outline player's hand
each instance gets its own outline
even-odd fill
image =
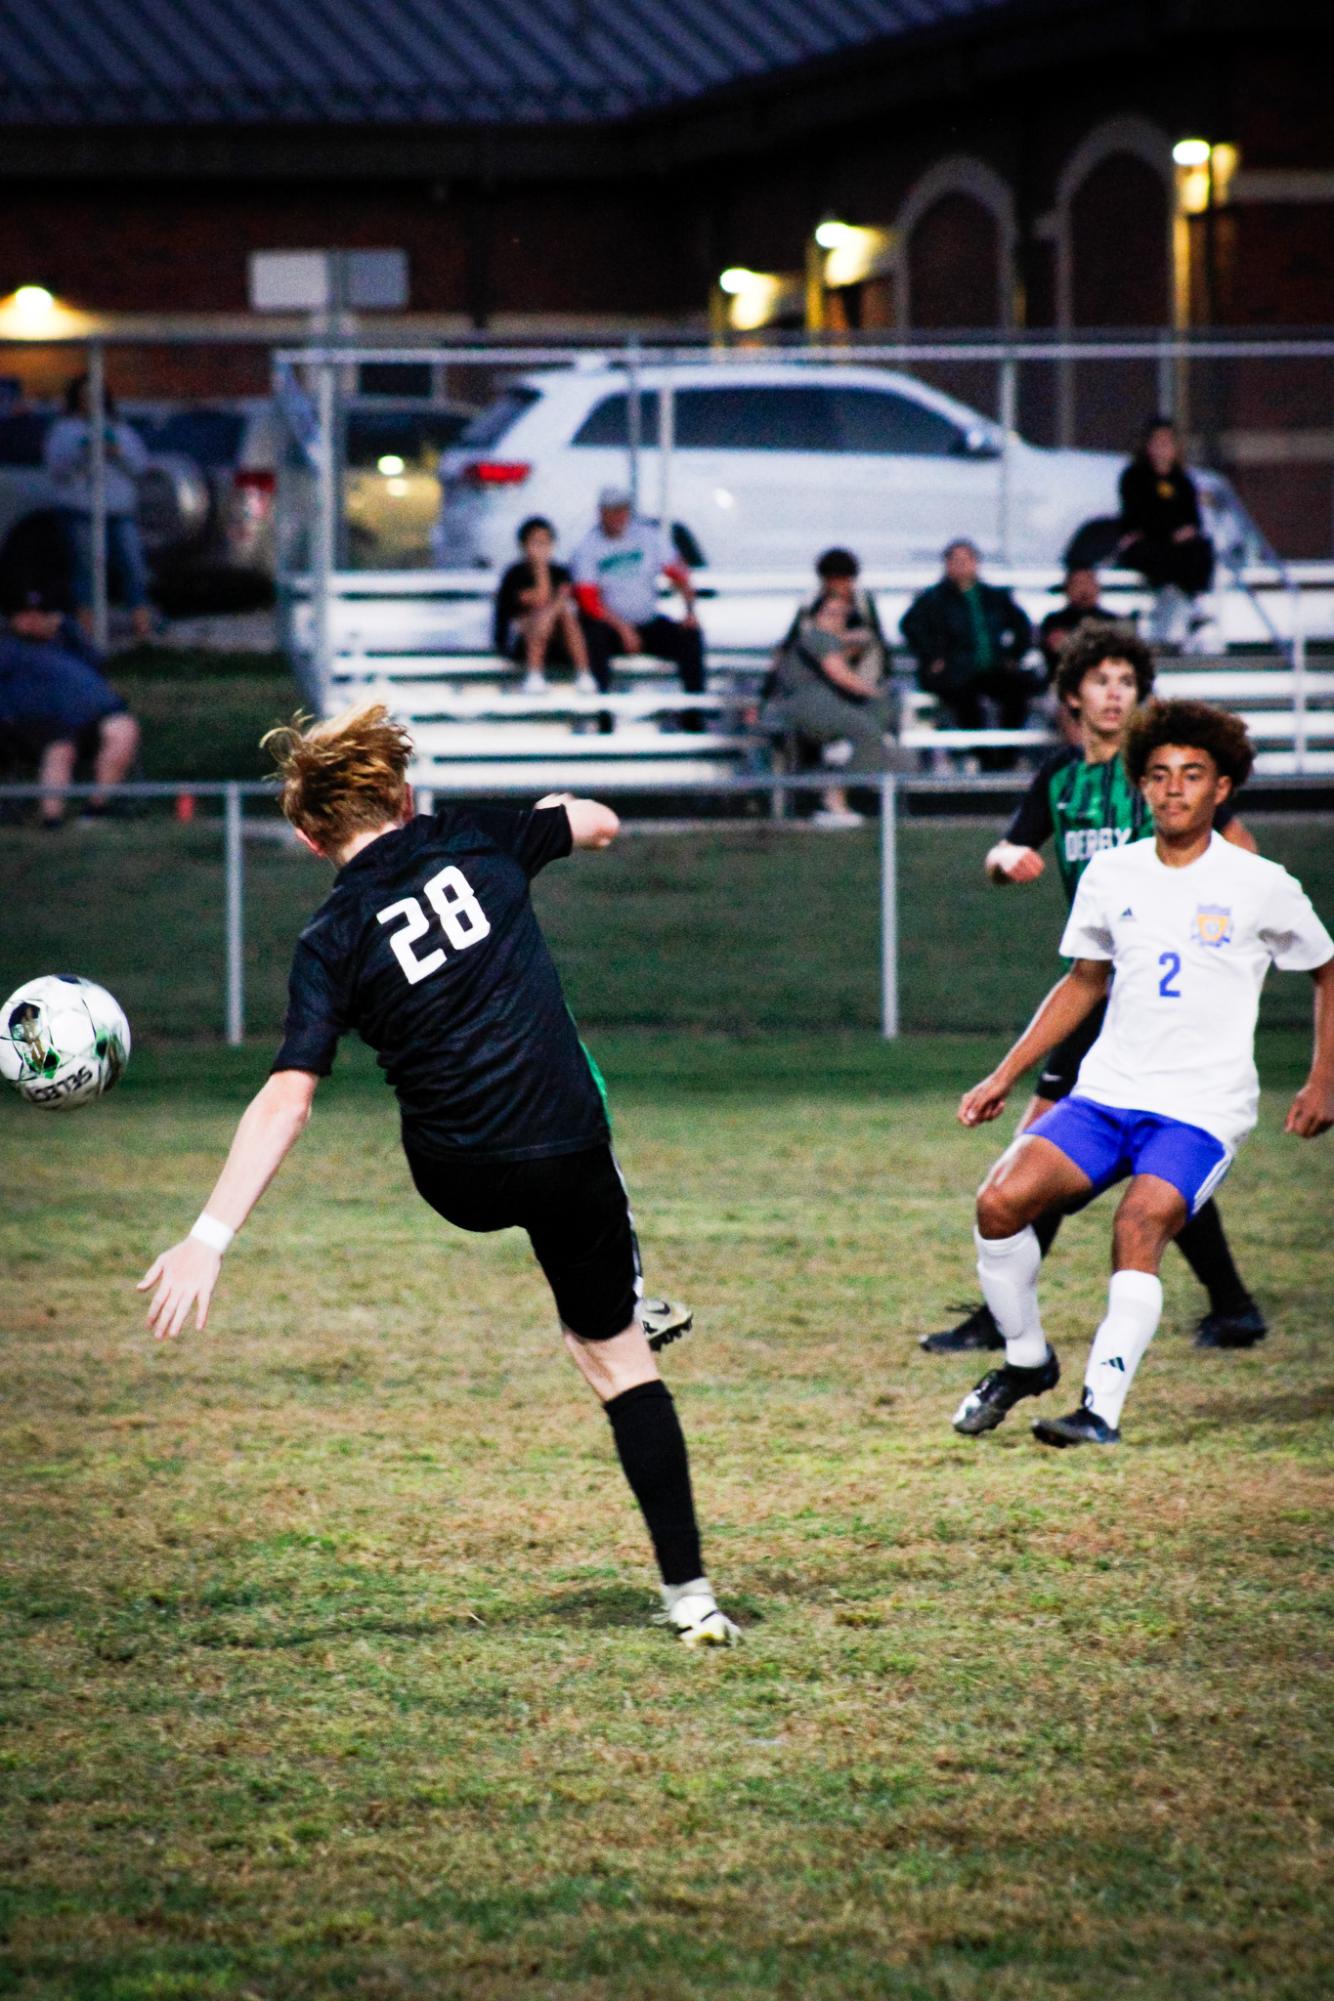
[[[996,844],[988,858],[989,871],[994,881],[1004,881],[1020,884],[1034,881],[1044,872],[1045,864],[1043,858],[1035,849],[1006,841]]]
[[[135,1288],[141,1292],[156,1288],[148,1310],[147,1323],[158,1340],[174,1338],[183,1328],[194,1307],[196,1328],[202,1331],[206,1324],[211,1299],[221,1268],[221,1255],[197,1238],[188,1237],[158,1256]]]
[[[1308,1138],[1317,1137],[1334,1127],[1334,1087],[1319,1085],[1308,1080],[1295,1096],[1289,1109],[1284,1130],[1299,1137]]]
[[[994,1120],[1003,1112],[1011,1087],[998,1072],[994,1072],[964,1095],[960,1102],[957,1115],[961,1124],[971,1127]]]

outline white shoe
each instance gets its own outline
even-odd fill
[[[811,825],[827,829],[850,829],[862,826],[864,822],[864,816],[850,809],[820,809],[811,816]]]
[[[582,694],[592,694],[598,691],[596,682],[591,672],[586,670],[579,673],[574,684],[576,692]]]
[[[707,1579],[701,1578],[683,1585],[662,1587],[663,1611],[659,1621],[672,1628],[684,1644],[691,1649],[735,1646],[741,1642],[741,1630],[720,1610]]]
[[[642,1298],[639,1303],[639,1315],[650,1349],[657,1351],[688,1334],[693,1326],[693,1313],[688,1305],[661,1298]]]
[[[533,695],[546,693],[548,689],[548,684],[544,676],[539,672],[531,672],[525,676],[522,682],[520,692],[525,695]]]

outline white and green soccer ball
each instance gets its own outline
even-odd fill
[[[128,1062],[131,1045],[130,1029],[122,1008],[105,988],[79,975],[60,974],[39,977],[17,988],[0,1008],[0,1076],[31,1104],[51,1109],[73,1108],[96,1099],[114,1086]]]

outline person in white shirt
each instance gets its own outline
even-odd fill
[[[644,653],[673,662],[687,691],[700,694],[705,686],[703,640],[695,613],[695,595],[690,573],[673,546],[656,526],[634,519],[632,495],[625,488],[605,487],[599,495],[599,521],[572,550],[571,567],[592,673],[600,689],[606,692],[611,680],[611,660],[615,655]],[[686,615],[678,622],[658,611],[658,579],[665,573],[682,597]]]
[[[1005,1340],[1006,1364],[983,1377],[955,1413],[954,1429],[969,1436],[995,1429],[1019,1400],[1055,1388],[1061,1370],[1043,1329],[1036,1290],[1041,1255],[1033,1223],[1048,1210],[1082,1203],[1113,1183],[1130,1178],[1115,1218],[1109,1304],[1090,1351],[1081,1406],[1067,1417],[1035,1419],[1034,1435],[1046,1445],[1115,1444],[1128,1387],[1158,1325],[1163,1298],[1158,1269],[1167,1244],[1216,1189],[1256,1119],[1259,1091],[1253,1048],[1260,993],[1269,966],[1311,973],[1315,984],[1315,1044],[1311,1069],[1287,1114],[1286,1131],[1310,1139],[1334,1126],[1334,942],[1297,880],[1272,861],[1227,842],[1213,831],[1213,814],[1248,777],[1254,753],[1241,719],[1196,701],[1151,703],[1129,723],[1123,756],[1154,817],[1154,839],[1103,851],[1089,862],[1059,948],[1073,964],[995,1071],[963,1096],[957,1116],[968,1127],[996,1119],[1019,1078],[1109,995],[1104,1027],[1080,1067],[1074,1091],[1022,1133],[994,1166],[978,1196],[975,1237],[982,1290]]]

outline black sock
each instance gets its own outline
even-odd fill
[[[1195,1276],[1208,1293],[1211,1311],[1230,1316],[1241,1314],[1251,1303],[1250,1296],[1239,1274],[1226,1239],[1216,1202],[1211,1199],[1182,1227],[1175,1240]]]
[[[1059,1210],[1049,1210],[1039,1217],[1033,1226],[1043,1257],[1047,1255],[1063,1221],[1063,1212]]]
[[[704,1573],[693,1502],[686,1445],[672,1397],[665,1384],[658,1380],[635,1386],[608,1401],[605,1406],[624,1473],[645,1518],[664,1583],[671,1585],[693,1581]]]

